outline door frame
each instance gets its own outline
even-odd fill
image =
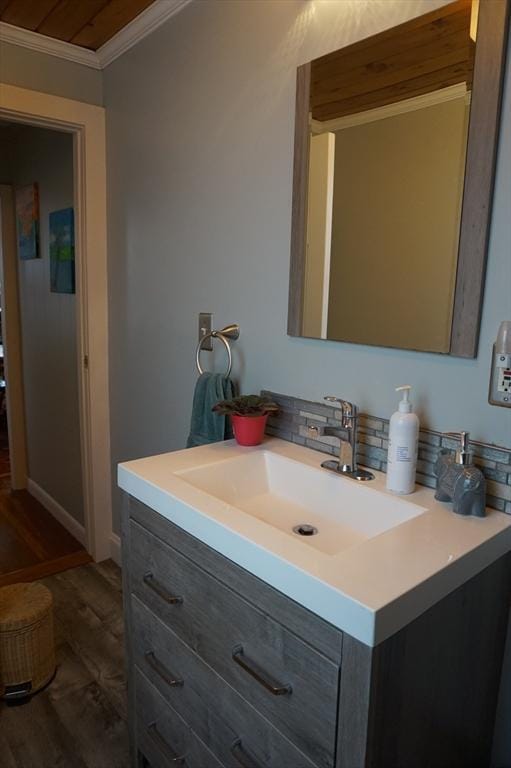
[[[0,118],[31,125],[72,133],[74,138],[74,186],[78,369],[81,457],[84,500],[85,546],[96,562],[110,557],[114,540],[112,532],[112,502],[110,434],[108,348],[107,222],[106,217],[106,152],[105,111],[103,107],[0,83]]]
[[[10,468],[10,482],[12,490],[26,489],[27,481],[27,460],[24,395],[21,350],[21,331],[17,266],[16,259],[16,234],[14,189],[11,185],[0,184],[0,227],[1,247],[0,270],[2,285],[2,338],[4,358],[4,374],[10,385],[5,394],[8,429]]]

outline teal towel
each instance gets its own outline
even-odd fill
[[[229,439],[233,437],[230,421],[227,416],[212,412],[212,407],[219,401],[234,398],[234,388],[232,380],[223,375],[206,372],[201,374],[196,384],[193,401],[190,432],[187,442],[187,447],[194,447]]]

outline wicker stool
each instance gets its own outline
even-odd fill
[[[53,676],[55,669],[55,657],[53,631],[52,593],[40,583],[21,583],[0,588],[0,696],[6,700],[20,699],[31,695],[43,687]]]

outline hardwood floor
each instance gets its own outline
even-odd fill
[[[90,562],[91,558],[81,544],[34,498],[26,491],[11,491],[8,474],[0,478],[0,587],[9,584],[21,581],[32,581],[60,571]]]
[[[120,569],[111,561],[98,564],[88,564],[41,580],[52,591],[55,602],[55,624],[58,666],[56,676],[50,685],[25,704],[16,706],[0,705],[0,765],[4,768],[129,768],[129,762],[123,653],[123,625]]]

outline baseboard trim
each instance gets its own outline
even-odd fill
[[[42,504],[42,505],[73,537],[83,545],[85,545],[86,536],[84,526],[77,521],[52,497],[38,484],[30,478],[27,478],[27,491]]]
[[[121,560],[121,542],[120,537],[116,534],[112,532],[110,536],[110,555],[113,561],[120,567],[122,563]]]

